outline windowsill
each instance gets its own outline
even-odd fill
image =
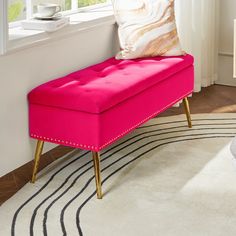
[[[25,30],[21,27],[17,27],[9,29],[9,42],[8,47],[7,54],[30,47],[41,44],[47,43],[52,41],[56,41],[62,38],[68,37],[81,31],[89,30],[95,28],[99,26],[116,24],[115,23],[114,15],[111,6],[105,6],[107,7],[102,7],[90,10],[85,12],[81,12],[69,15],[70,21],[69,25],[68,25],[63,28],[58,30],[59,31],[49,33],[44,31],[34,30]]]

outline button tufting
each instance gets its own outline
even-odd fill
[[[110,109],[136,95],[143,91],[146,88],[148,88],[160,82],[171,75],[192,65],[192,60],[190,56],[187,56],[182,59],[174,58],[168,58],[165,63],[162,62],[160,67],[160,58],[155,58],[151,61],[147,59],[137,61],[135,60],[126,60],[122,61],[111,58],[106,61],[91,67],[85,68],[79,71],[70,74],[66,76],[41,85],[39,89],[34,89],[29,95],[29,102],[47,106],[90,113],[98,114]]]

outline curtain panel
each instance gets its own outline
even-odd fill
[[[192,54],[195,58],[195,92],[199,92],[201,89],[201,87],[206,87],[212,85],[217,80],[218,62],[218,58],[219,14],[219,0],[176,0],[176,16],[179,34],[181,43],[184,50],[188,53]]]

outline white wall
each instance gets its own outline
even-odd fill
[[[115,54],[116,37],[114,25],[106,25],[90,30],[80,32],[76,35],[43,45],[34,47],[8,55],[0,57],[0,147],[0,176],[1,176],[26,163],[32,159],[35,146],[35,141],[30,140],[28,133],[28,112],[26,94],[34,87],[42,83],[95,63],[99,62]]]
[[[236,86],[236,79],[233,79],[233,31],[234,19],[236,19],[236,0],[220,0],[220,47],[219,52],[220,50],[219,61],[219,80],[216,82],[220,84],[232,85]]]

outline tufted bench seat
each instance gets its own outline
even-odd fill
[[[28,94],[29,106],[29,122],[30,136],[38,141],[35,158],[35,163],[32,180],[34,182],[37,171],[37,167],[42,150],[44,141],[82,149],[91,150],[93,154],[96,178],[98,198],[101,198],[101,185],[99,165],[99,151],[150,119],[179,101],[179,100],[184,99],[189,126],[191,125],[187,96],[193,92],[194,76],[193,57],[189,55],[178,57],[160,57],[130,60],[118,60],[111,58],[103,62],[75,72],[61,78],[53,80],[41,85],[34,89]]]

